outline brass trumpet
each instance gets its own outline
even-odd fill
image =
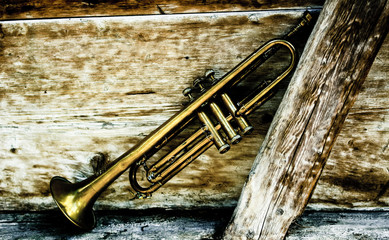
[[[183,94],[188,97],[190,101],[188,105],[169,119],[128,151],[107,166],[105,171],[97,176],[92,176],[78,183],[72,183],[62,177],[52,177],[50,184],[51,193],[56,203],[64,215],[74,224],[82,229],[89,230],[95,226],[96,220],[92,208],[94,203],[102,192],[116,179],[129,168],[130,183],[138,198],[148,197],[201,154],[214,144],[220,153],[226,153],[230,148],[230,144],[237,144],[241,139],[242,135],[250,133],[253,128],[246,118],[254,109],[262,104],[275,93],[275,88],[293,69],[296,63],[296,52],[293,45],[287,40],[310,21],[312,16],[306,12],[299,24],[282,39],[277,39],[269,41],[255,51],[220,79],[215,79],[213,71],[207,71],[205,78],[194,80],[194,88],[185,88]],[[290,65],[276,78],[270,82],[264,82],[245,98],[235,104],[230,95],[231,88],[238,83],[274,54],[282,46],[290,52]],[[178,146],[151,166],[146,166],[146,161],[188,126],[196,118],[200,120],[202,126]],[[147,175],[148,186],[143,186],[136,180],[139,167],[144,167]],[[224,105],[228,112],[227,117],[220,107]],[[208,113],[209,109],[212,114]]]

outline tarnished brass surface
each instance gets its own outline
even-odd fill
[[[53,177],[50,183],[50,189],[55,202],[67,218],[75,225],[86,230],[92,229],[96,223],[92,208],[93,204],[102,192],[116,179],[128,169],[130,169],[130,185],[136,193],[134,198],[141,198],[148,197],[196,158],[214,144],[221,154],[228,151],[230,147],[228,142],[237,143],[241,137],[233,127],[236,123],[242,135],[250,132],[252,127],[245,118],[252,110],[265,102],[272,94],[277,84],[292,71],[296,63],[296,54],[293,45],[285,39],[276,39],[267,42],[220,79],[216,80],[211,72],[207,72],[205,79],[194,80],[194,89],[188,88],[183,91],[184,95],[189,97],[190,103],[183,109],[177,113],[132,148],[110,164],[103,173],[97,176],[92,176],[79,183],[72,183],[61,177]],[[290,52],[290,65],[274,80],[265,84],[255,92],[236,104],[228,94],[232,88],[276,52],[280,47],[284,47]],[[148,167],[146,161],[168,143],[168,141],[181,132],[189,124],[197,117],[203,126],[172,151],[164,156],[161,160]],[[144,167],[149,185],[145,187],[136,180],[139,167]],[[296,32],[310,21],[310,14],[306,13],[299,25],[286,35],[286,39]],[[229,114],[225,116],[219,106],[214,102],[219,100],[225,105]],[[219,122],[214,124],[213,117]],[[225,134],[229,140],[225,139]]]

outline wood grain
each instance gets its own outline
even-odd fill
[[[303,11],[290,11],[286,13],[266,12],[208,14],[159,16],[64,19],[2,22],[1,96],[3,109],[8,109],[1,115],[1,152],[2,156],[1,209],[45,209],[54,207],[48,191],[49,179],[56,174],[72,180],[79,180],[91,174],[90,160],[98,151],[106,154],[110,160],[115,159],[181,108],[185,100],[181,93],[197,77],[203,75],[206,69],[215,68],[218,78],[225,73],[263,43],[288,31],[301,15]],[[241,144],[248,144],[243,156],[238,148],[232,149],[230,153],[222,157],[213,150],[199,158],[185,174],[181,174],[147,201],[128,201],[132,196],[129,191],[128,176],[123,176],[108,189],[96,208],[139,208],[205,205],[234,204],[252,161],[268,126],[275,108],[271,104],[259,111],[252,124],[257,126],[255,134],[246,138]],[[265,72],[269,72],[283,64],[288,64],[288,59],[282,63],[276,58]],[[277,21],[284,22],[278,26],[269,28]]]
[[[47,189],[51,176],[60,175],[76,181],[93,173],[90,161],[96,153],[103,152],[112,161],[181,108],[186,99],[180,93],[197,77],[203,75],[206,69],[213,68],[219,78],[265,41],[282,35],[290,29],[301,15],[302,11],[284,11],[144,16],[29,20],[1,22],[0,43],[0,114],[0,210],[42,210],[55,208]],[[371,70],[360,95],[349,115],[330,157],[327,167],[312,199],[312,207],[383,207],[389,205],[387,186],[388,174],[386,170],[388,155],[387,142],[389,137],[387,100],[389,86],[386,80],[387,73],[389,42],[387,38]],[[96,209],[145,208],[161,207],[176,208],[234,206],[250,168],[286,88],[285,82],[277,95],[250,118],[255,129],[253,135],[245,137],[240,144],[222,157],[212,149],[202,156],[149,199],[142,201],[128,201],[131,196],[126,176],[122,176],[97,202]],[[276,75],[279,71],[282,56],[277,56],[249,81],[251,85],[266,73]],[[371,160],[365,164],[360,161],[360,157]],[[305,42],[300,42],[299,47],[300,53]]]
[[[338,211],[305,211],[303,215],[296,220],[291,226],[285,239],[290,240],[297,240],[304,239],[308,240],[325,239],[385,239],[389,235],[389,231],[387,227],[389,223],[389,216],[387,211],[371,211],[373,212],[365,211],[344,211],[346,212]]]
[[[36,212],[14,212],[0,213],[0,234],[3,239],[11,240],[16,239],[72,239],[83,240],[104,238],[109,239],[130,239],[134,240],[149,239],[203,239],[218,239],[232,212],[233,208],[222,208],[220,209],[167,210],[156,209],[150,210],[122,211],[97,211],[98,223],[97,227],[89,232],[81,232],[74,228],[57,212],[50,211]],[[285,239],[290,240],[300,239],[315,240],[319,238],[329,239],[384,239],[389,233],[388,226],[389,212],[360,212],[356,211],[348,212],[330,212],[306,211],[291,227]]]
[[[354,105],[350,110],[345,122],[332,150],[323,173],[319,180],[318,184],[310,201],[310,207],[327,208],[337,208],[341,207],[352,208],[357,207],[361,208],[366,207],[387,207],[389,204],[389,193],[388,189],[389,177],[389,153],[388,149],[389,137],[389,111],[388,107],[389,91],[389,85],[388,81],[389,73],[388,63],[385,60],[389,54],[389,37],[386,38],[373,64]]]
[[[303,212],[311,196],[346,117],[358,94],[380,47],[388,32],[389,16],[389,3],[385,1],[361,1],[357,3],[352,3],[345,0],[326,1],[316,25],[309,39],[303,55],[261,148],[242,191],[240,199],[224,235],[224,239],[283,239],[292,221]]]
[[[323,174],[320,179],[314,194],[310,202],[312,207],[340,208],[339,207],[353,208],[357,207],[361,208],[374,206],[378,208],[383,207],[387,207],[389,198],[388,187],[389,176],[388,175],[388,164],[387,141],[385,144],[387,130],[381,130],[387,123],[388,112],[378,110],[370,112],[365,110],[357,113],[350,113],[351,116],[346,120],[345,127],[338,139],[335,145]],[[356,136],[351,134],[357,131],[363,133]],[[351,157],[359,161],[347,161]],[[332,191],[327,191],[329,186]],[[382,158],[381,162],[376,160]],[[385,138],[381,138],[383,134]]]
[[[200,1],[188,0],[181,1],[173,0],[146,1],[134,0],[129,1],[125,0],[90,0],[80,1],[58,0],[54,1],[44,0],[35,0],[31,1],[21,0],[0,0],[0,19],[16,19],[39,18],[78,17],[83,16],[97,16],[132,15],[188,13],[209,12],[247,11],[299,8],[302,9],[309,7],[315,7],[322,6],[324,0],[301,0],[287,1],[283,0],[279,1],[245,0],[222,1],[220,0],[204,0]]]
[[[89,232],[83,232],[71,225],[61,216],[59,212],[49,211],[37,212],[33,213],[29,212],[13,213],[0,213],[0,233],[3,239],[7,240],[20,239],[76,239],[80,240],[95,239],[129,239],[133,240],[150,239],[158,240],[161,239],[215,239],[214,237],[218,235],[228,219],[231,209],[224,209],[212,210],[213,214],[209,214],[210,209],[184,210],[164,210],[160,209],[128,211],[97,211],[98,222],[98,226]]]

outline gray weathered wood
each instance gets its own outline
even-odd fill
[[[354,3],[343,0],[326,2],[299,64],[254,164],[230,223],[225,232],[224,239],[283,239],[291,223],[304,209],[309,200],[311,195],[345,119],[366,77],[376,55],[388,31],[389,17],[389,4],[385,1],[359,1]]]
[[[18,212],[0,213],[0,234],[2,240],[25,239],[77,239],[81,240],[94,239],[175,239],[179,240],[202,239],[218,239],[232,212],[233,208],[225,208],[221,209],[203,209],[180,211],[173,210],[121,211],[97,211],[98,221],[98,226],[90,232],[80,232],[71,227],[58,212]],[[388,226],[389,212],[376,212],[372,211],[332,212],[306,211],[289,229],[286,240],[297,240],[304,239],[308,240],[327,239],[335,240],[374,239],[387,239],[389,232]]]
[[[361,212],[357,211],[344,212],[340,211],[331,211],[327,212],[323,211],[305,211],[303,215],[294,222],[289,229],[285,239],[290,240],[313,240],[322,239],[341,240],[366,239],[383,240],[389,238],[389,213],[384,211]]]

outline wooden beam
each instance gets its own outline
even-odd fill
[[[0,0],[0,19],[16,19],[39,18],[78,17],[76,16],[108,16],[129,15],[164,14],[187,13],[239,11],[247,11],[277,9],[296,8],[303,9],[307,7],[313,7],[322,6],[324,0],[295,0],[291,1],[287,0],[273,1],[237,0],[230,1],[210,0],[196,1],[198,0],[154,0],[150,1],[132,0],[118,0],[114,1],[108,0],[87,0],[81,1],[57,0],[53,2],[52,0],[34,0],[30,1],[24,0],[8,0],[6,1]]]
[[[230,223],[225,232],[224,239],[283,239],[292,221],[302,213],[311,195],[345,119],[365,79],[375,57],[388,31],[389,17],[389,3],[385,1],[362,1],[352,2],[344,0],[331,0],[326,2],[317,24],[309,40],[299,64],[252,168]]]

